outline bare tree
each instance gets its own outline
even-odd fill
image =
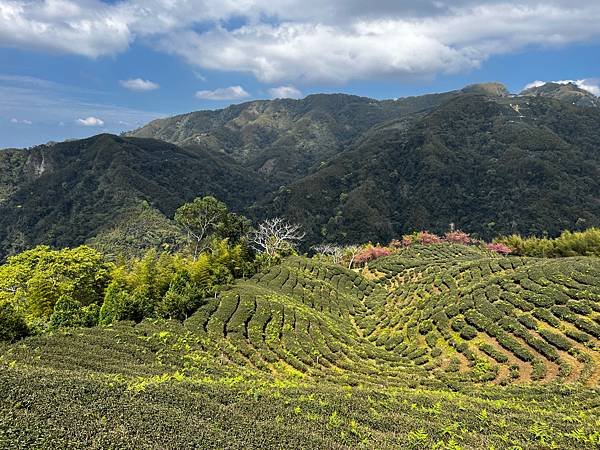
[[[351,269],[354,263],[356,256],[360,253],[362,249],[360,246],[356,245],[352,245],[344,247],[344,258],[348,258],[349,263],[348,264],[348,269]]]
[[[273,256],[287,247],[295,248],[306,235],[301,230],[301,225],[289,223],[282,218],[277,217],[266,220],[259,225],[257,230],[253,234],[251,238],[251,244],[257,251]]]
[[[341,262],[345,254],[345,247],[334,244],[322,244],[317,246],[313,246],[312,249],[316,252],[322,255],[330,257],[334,264],[338,264]]]

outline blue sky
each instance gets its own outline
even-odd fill
[[[383,99],[453,90],[474,82],[501,81],[515,94],[532,81],[574,80],[596,94],[600,93],[600,5],[566,0],[481,1],[385,0],[366,2],[359,0],[246,0],[242,1],[184,0],[0,0],[0,147],[24,147],[55,140],[84,137],[103,132],[117,133],[138,127],[152,119],[195,110],[221,108],[233,103],[278,97],[298,98],[318,92],[341,92]]]

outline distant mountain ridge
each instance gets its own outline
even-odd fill
[[[525,96],[537,96],[556,99],[565,102],[584,107],[600,107],[600,99],[590,92],[583,89],[572,83],[554,83],[550,82],[543,85],[530,88],[522,91],[520,95]]]
[[[28,150],[0,150],[0,257],[39,243],[61,246],[85,243],[100,235],[124,240],[118,224],[129,227],[140,210],[150,223],[170,225],[159,217],[170,218],[177,206],[197,196],[213,195],[256,220],[278,214],[305,225],[309,243],[383,241],[420,228],[442,233],[451,224],[482,237],[514,232],[556,234],[563,230],[600,225],[600,110],[581,103],[591,95],[573,85],[546,85],[514,96],[500,83],[484,83],[445,93],[383,101],[341,94],[318,94],[299,100],[253,101],[217,111],[203,111],[155,121],[124,136],[100,135],[87,139],[35,147]]]

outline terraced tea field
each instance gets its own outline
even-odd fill
[[[79,329],[31,338],[0,348],[0,442],[3,448],[478,448],[600,448],[600,259],[594,258],[533,259],[497,256],[475,247],[444,244],[410,247],[358,271],[296,256],[209,299],[185,323],[147,320],[137,325],[124,323],[110,328]]]

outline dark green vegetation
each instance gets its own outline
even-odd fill
[[[192,315],[179,320],[147,319],[138,323],[122,322],[106,327],[61,329],[0,347],[0,445],[7,448],[392,448],[423,449],[596,448],[600,445],[598,389],[600,374],[600,261],[593,257],[549,259],[498,256],[482,248],[451,244],[413,245],[376,260],[363,270],[351,271],[323,260],[295,256],[199,300]],[[146,273],[172,272],[166,262],[132,270],[124,278],[134,292]],[[183,294],[193,272],[188,279],[171,280],[173,293]]]
[[[572,98],[595,100],[571,85],[550,85],[512,97],[501,84],[490,83],[443,94],[384,101],[344,95],[314,95],[302,100],[255,101],[217,111],[204,111],[156,121],[130,134],[139,138],[102,135],[85,140],[0,152],[0,259],[40,243],[56,246],[90,244],[108,253],[142,254],[145,250],[165,244],[176,249],[181,238],[173,229],[173,213],[181,204],[196,197],[211,195],[255,220],[280,215],[304,225],[309,245],[319,243],[387,242],[393,237],[417,230],[446,231],[450,223],[481,238],[512,234],[556,236],[565,229],[578,230],[600,225],[600,151],[600,109]]]
[[[386,242],[397,235],[424,229],[440,233],[448,229],[450,223],[486,239],[502,234],[557,234],[566,229],[578,229],[599,225],[600,211],[600,153],[597,146],[600,141],[600,108],[580,108],[553,100],[535,97],[493,98],[478,95],[464,94],[448,101],[408,127],[392,122],[374,128],[352,149],[328,163],[325,167],[277,192],[264,209],[305,223],[310,239],[347,242],[375,241]]]
[[[185,202],[195,198],[197,193],[216,196],[235,209],[240,209],[261,194],[263,186],[255,180],[252,174],[236,165],[225,156],[198,149],[183,149],[168,143],[149,139],[125,138],[108,135],[101,135],[88,139],[38,147],[25,151],[13,150],[0,152],[0,158],[22,161],[25,165],[15,168],[11,176],[5,175],[3,191],[12,193],[0,203],[0,257],[40,244],[62,247],[81,244],[91,239],[100,247],[115,252],[122,246],[142,250],[159,243],[177,242],[177,238],[167,217],[173,217],[175,210]]]

